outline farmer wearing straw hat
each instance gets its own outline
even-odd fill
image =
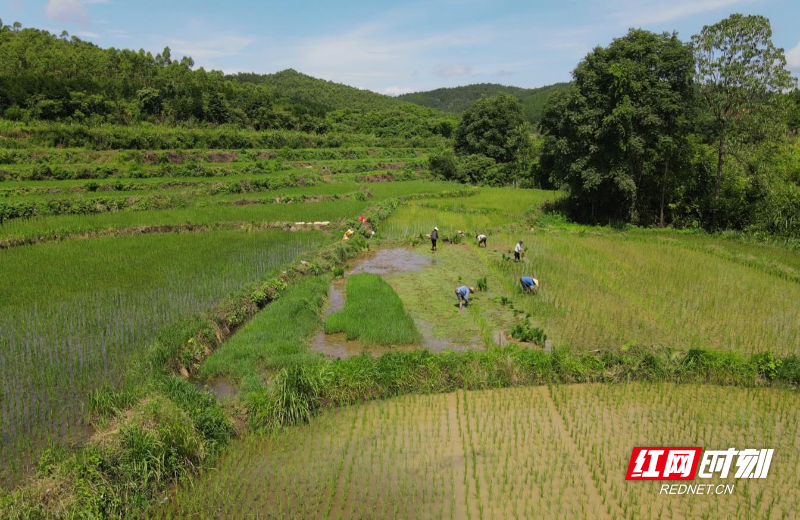
[[[455,293],[457,296],[459,304],[459,310],[461,310],[463,306],[469,305],[469,295],[474,293],[475,291],[473,287],[462,286],[455,289]]]
[[[487,245],[487,236],[484,234],[478,234],[476,238],[478,242],[478,247],[482,247],[480,246],[486,247]]]
[[[539,286],[538,280],[529,276],[524,276],[520,278],[520,283],[524,292],[527,293],[529,292],[535,295],[537,294]]]
[[[431,251],[434,252],[437,250],[437,242],[439,238],[439,234],[438,227],[434,227],[434,228],[430,235],[431,242],[432,246]]]

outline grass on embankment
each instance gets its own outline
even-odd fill
[[[328,334],[344,332],[348,340],[358,340],[365,344],[391,345],[420,343],[422,339],[420,334],[400,299],[394,291],[379,275],[366,273],[349,276],[346,292],[346,301],[344,309],[329,316],[325,324],[325,332]]]

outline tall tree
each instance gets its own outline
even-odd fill
[[[490,158],[499,163],[511,163],[516,161],[520,152],[527,142],[527,134],[524,115],[519,100],[507,94],[501,94],[497,96],[480,99],[465,112],[455,132],[455,150],[457,154],[462,155],[480,154]]]
[[[794,80],[786,69],[786,60],[783,49],[775,47],[771,40],[772,32],[769,20],[762,16],[747,16],[735,14],[713,25],[704,26],[700,33],[691,38],[696,64],[697,82],[710,118],[716,140],[717,162],[714,202],[718,205],[721,191],[724,161],[746,139],[754,140],[771,133],[769,127],[781,122],[785,116],[780,108],[784,97],[779,95],[793,86]],[[717,210],[713,212],[715,223]]]
[[[542,162],[557,183],[568,188],[579,212],[589,219],[607,218],[631,220],[638,223],[654,222],[660,208],[659,222],[663,223],[663,208],[667,201],[669,174],[685,144],[687,129],[692,120],[692,85],[693,63],[691,50],[672,33],[657,34],[641,30],[631,30],[626,36],[616,39],[606,48],[597,47],[573,71],[574,84],[571,91],[552,97],[544,112],[540,127],[545,135]]]

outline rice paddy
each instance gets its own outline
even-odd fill
[[[702,517],[794,517],[800,498],[796,484],[799,434],[795,390],[734,390],[708,386],[629,384],[533,387],[402,397],[335,410],[316,418],[310,425],[291,428],[274,437],[253,436],[239,443],[220,461],[217,470],[182,487],[157,513],[156,517],[198,517],[451,518]],[[623,479],[633,446],[696,445],[717,449],[771,446],[776,452],[767,480],[723,481],[735,485],[735,493],[726,496],[700,495],[676,497],[657,493],[662,482],[627,482]],[[708,481],[716,485],[722,482],[718,477]]]
[[[174,518],[311,517],[361,518],[792,517],[799,507],[797,389],[800,378],[800,255],[790,248],[732,238],[663,230],[590,228],[571,224],[542,210],[562,195],[552,191],[469,187],[426,179],[426,148],[373,148],[300,150],[116,151],[61,150],[15,151],[0,157],[0,204],[42,208],[29,218],[17,216],[0,224],[0,423],[3,484],[14,489],[35,473],[37,457],[50,442],[71,445],[118,434],[113,425],[132,422],[154,445],[168,444],[171,427],[201,453],[206,406],[223,415],[225,443],[213,437],[214,455],[158,489],[154,501],[138,496],[134,516]],[[659,496],[657,483],[623,480],[632,447],[661,445],[776,449],[768,481],[738,482],[732,496]],[[164,367],[178,394],[202,403],[203,413],[190,414],[170,391],[98,417],[88,405],[98,388],[116,388],[163,331],[203,319],[212,320],[211,329],[190,339],[189,361]],[[177,418],[148,438],[145,422],[173,412]],[[365,249],[355,258],[327,252],[333,245],[354,244]],[[461,311],[453,290],[462,284],[478,289]],[[523,294],[518,278],[528,275],[540,279],[538,295]],[[519,239],[526,245],[523,261],[514,263],[511,250]],[[371,239],[340,242],[348,226]],[[426,235],[439,226],[439,250],[432,253]],[[710,351],[711,368],[684,365]],[[359,215],[379,217],[359,230]],[[266,298],[264,280],[281,286]],[[540,331],[536,341],[511,331]],[[478,233],[488,235],[488,247],[477,247]],[[210,311],[228,300],[227,315]],[[148,208],[139,201],[168,200]],[[217,342],[192,343],[217,334]],[[702,385],[709,380],[738,387]]]
[[[0,261],[4,275],[0,280],[0,322],[0,342],[4,354],[0,363],[0,407],[4,456],[13,463],[17,441],[35,445],[45,439],[68,439],[82,432],[86,424],[86,405],[91,391],[104,384],[115,384],[132,358],[144,351],[161,328],[205,309],[229,293],[261,278],[300,255],[327,242],[325,234],[318,232],[292,233],[266,230],[253,232],[231,231],[103,238],[38,245],[3,251]]]
[[[364,344],[393,345],[413,344],[421,342],[421,337],[412,319],[404,308],[401,300],[390,286],[378,274],[363,273],[350,276],[347,281],[346,302],[343,309],[328,316],[324,328],[326,334],[345,333],[347,340],[358,340]]]

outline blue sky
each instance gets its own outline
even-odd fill
[[[0,0],[0,16],[7,25],[17,20],[27,27],[36,27],[59,33],[63,30],[105,47],[142,48],[156,52],[170,45],[174,56],[192,55],[197,65],[229,72],[241,71],[272,72],[291,67],[310,75],[390,94],[483,82],[533,87],[569,80],[571,70],[593,46],[605,45],[634,26],[656,31],[677,31],[685,41],[704,26],[735,12],[766,15],[772,21],[774,43],[786,49],[790,67],[798,76],[800,63],[800,0],[547,0],[509,1],[439,0],[395,2],[365,1],[284,1],[229,0],[222,2],[193,0]]]

